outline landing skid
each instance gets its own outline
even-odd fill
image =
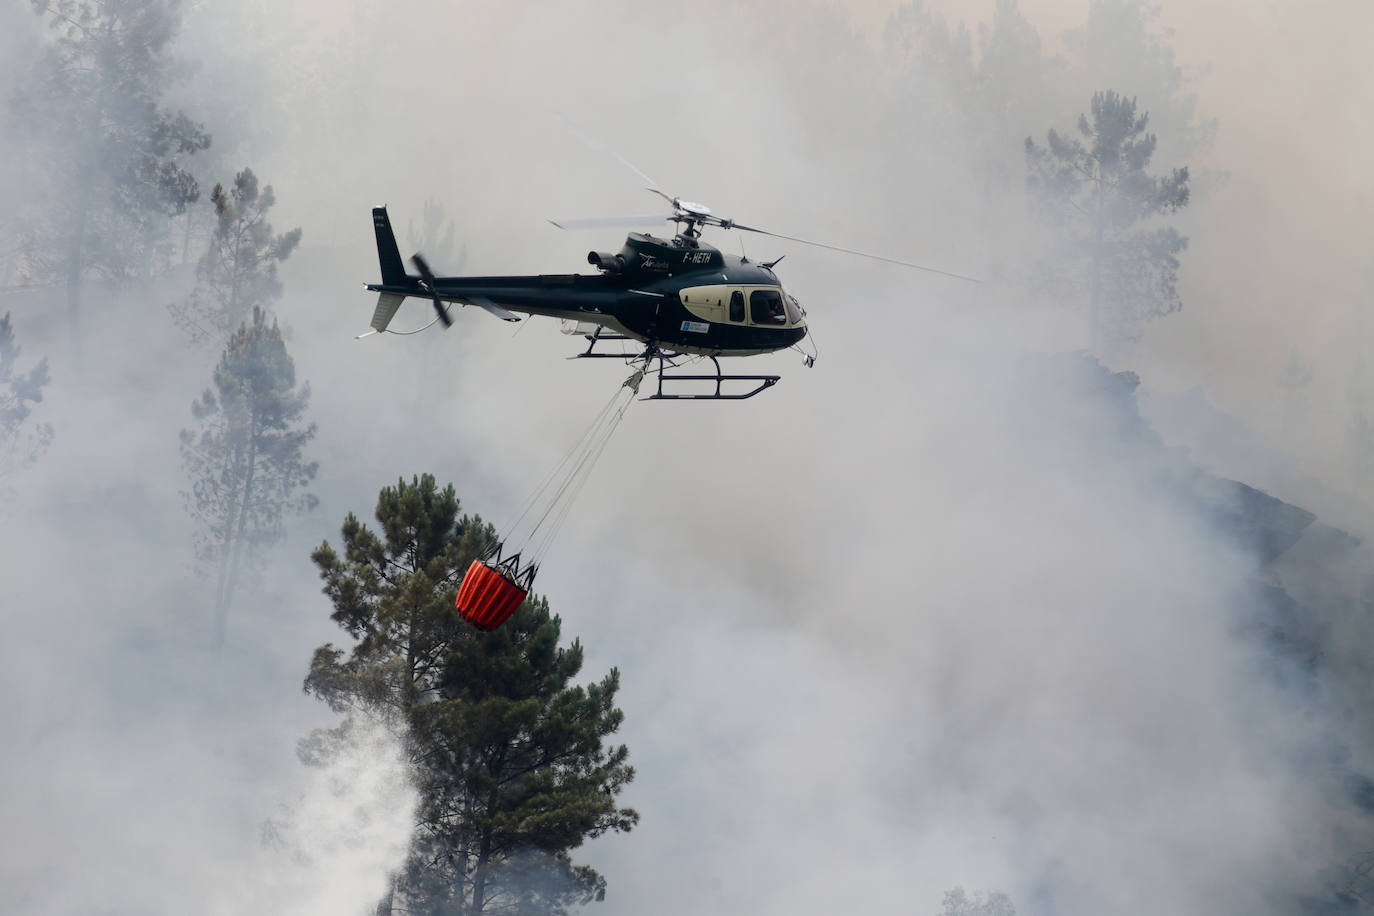
[[[715,374],[669,374],[673,358],[653,349],[646,355],[645,363],[656,357],[659,363],[656,392],[647,396],[642,400],[669,399],[696,400],[738,400],[750,398],[772,386],[780,380],[779,375],[729,375],[721,373],[717,357],[709,357],[715,369]],[[690,383],[714,385],[713,390],[684,393],[665,392],[664,384]],[[751,382],[754,386],[747,391],[727,393],[722,387],[725,382]]]
[[[645,396],[640,400],[740,400],[750,398],[776,384],[780,379],[780,375],[738,375],[722,373],[717,357],[708,356],[715,370],[714,374],[682,374],[673,372],[687,355],[661,349],[654,343],[638,354],[623,352],[597,352],[597,345],[602,342],[635,340],[630,337],[598,328],[595,332],[583,335],[588,341],[587,350],[571,358],[611,358],[641,364],[641,378],[647,374],[657,375],[656,391]],[[732,382],[749,383],[752,387],[742,391],[725,391],[724,384]],[[684,384],[707,390],[683,391],[665,390],[665,384],[671,388]],[[648,368],[655,359],[659,367],[652,371]],[[639,387],[636,378],[635,391]]]

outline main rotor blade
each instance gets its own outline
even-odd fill
[[[616,152],[593,137],[564,115],[555,112],[555,117],[571,132],[589,147],[611,158],[635,175],[646,184],[647,189],[661,195],[671,202],[672,198],[663,192],[660,186],[650,177]]]
[[[566,230],[575,230],[609,228],[636,228],[664,222],[674,218],[668,215],[656,214],[643,216],[622,216],[595,218],[549,219],[550,223],[558,228]]]
[[[646,187],[645,189],[662,197],[672,205],[676,209],[678,205],[676,200],[658,187]]]
[[[805,244],[821,248],[930,272],[975,283],[981,282],[976,278],[916,263],[888,257],[876,254],[768,231],[733,222],[721,221],[724,228],[732,228]]]

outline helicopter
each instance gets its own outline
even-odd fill
[[[445,303],[477,306],[506,321],[520,321],[514,312],[564,319],[589,342],[578,358],[615,358],[642,363],[640,379],[656,359],[657,390],[645,399],[739,400],[749,398],[778,383],[780,375],[723,374],[718,357],[757,355],[799,346],[808,336],[806,310],[785,290],[773,269],[782,258],[760,263],[724,253],[700,238],[703,227],[747,231],[968,280],[973,278],[887,257],[771,232],[717,216],[707,206],[669,195],[656,186],[647,188],[667,200],[672,213],[657,216],[582,220],[549,220],[560,229],[603,227],[625,223],[643,226],[654,220],[676,223],[677,230],[671,239],[630,231],[620,252],[589,251],[587,261],[599,274],[545,274],[530,276],[437,277],[419,252],[410,258],[418,273],[411,276],[404,267],[385,206],[372,209],[382,282],[365,284],[367,290],[380,293],[368,333],[384,333],[406,297],[430,298],[438,320],[447,328],[453,323]],[[714,374],[684,374],[675,370],[687,360],[705,357],[714,365]],[[645,348],[636,354],[598,350],[603,343],[627,341]],[[806,366],[814,365],[815,353],[804,354]],[[684,394],[676,383],[692,383]],[[743,391],[725,385],[745,382]]]

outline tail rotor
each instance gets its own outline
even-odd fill
[[[411,259],[421,276],[421,285],[430,295],[439,320],[445,328],[451,327],[452,321],[447,309],[437,291],[435,276],[421,254],[417,252]]]

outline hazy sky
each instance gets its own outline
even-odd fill
[[[380,486],[425,470],[455,483],[466,508],[501,524],[628,372],[613,362],[566,362],[576,346],[548,321],[512,327],[465,309],[450,332],[357,341],[374,303],[359,287],[377,274],[368,207],[386,202],[402,237],[431,195],[455,218],[459,245],[434,265],[479,273],[568,271],[619,238],[558,233],[546,218],[646,212],[654,201],[621,169],[558,126],[554,111],[573,118],[671,190],[743,221],[964,270],[1015,259],[998,248],[1025,219],[1019,199],[965,207],[978,187],[956,167],[964,143],[876,120],[898,90],[834,59],[834,31],[807,6],[444,3],[352,4],[199,4],[187,10],[182,49],[199,67],[176,96],[211,122],[221,180],[246,163],[277,190],[276,229],[304,228],[278,307],[301,378],[311,383],[320,508],[301,520],[233,612],[226,649],[208,649],[209,588],[193,577],[176,441],[217,354],[187,349],[162,306],[185,292],[186,273],[148,293],[91,286],[85,354],[67,352],[62,322],[8,298],[27,354],[52,356],[54,383],[42,407],[58,438],[3,513],[2,770],[0,880],[7,896],[43,913],[366,912],[402,845],[410,802],[389,741],[365,734],[333,773],[299,766],[294,740],[334,717],[298,689],[315,646],[340,640],[307,554],[352,511],[369,518]],[[1047,356],[1083,346],[1079,316],[1022,300],[992,278],[980,289],[751,237],[750,257],[788,256],[778,272],[810,311],[821,359],[809,370],[793,352],[750,362],[784,381],[744,404],[634,404],[543,569],[538,585],[587,649],[587,679],[619,665],[640,827],[578,850],[611,884],[600,914],[801,914],[867,910],[934,914],[950,886],[1005,890],[1023,913],[1289,912],[1286,892],[1309,887],[1359,830],[1332,807],[1337,722],[1309,697],[1279,691],[1242,629],[1253,562],[1158,488],[1159,466],[1116,439],[1090,387]],[[1189,214],[1183,312],[1157,323],[1129,367],[1164,392],[1200,386],[1339,494],[1349,482],[1343,435],[1355,340],[1350,317],[1368,262],[1371,6],[1227,2],[1165,7],[1161,17],[1216,138],[1194,165],[1228,174]],[[1280,438],[1273,383],[1294,343],[1317,365],[1307,437]],[[1050,50],[1087,4],[1026,1],[1022,7]],[[877,37],[892,5],[872,3],[833,16]],[[950,13],[987,20],[992,3],[948,6]],[[395,325],[420,327],[428,306],[412,302]]]
[[[1287,450],[1306,459],[1315,474],[1345,474],[1334,454],[1343,444],[1353,339],[1359,339],[1352,306],[1372,296],[1369,214],[1374,208],[1374,176],[1366,156],[1374,137],[1368,113],[1374,105],[1374,6],[1355,0],[1295,4],[1271,0],[1198,0],[1160,5],[1156,28],[1165,29],[1202,116],[1220,122],[1212,146],[1185,164],[1226,173],[1226,181],[1206,199],[1182,276],[1186,310],[1153,328],[1146,349],[1148,381],[1170,389],[1202,384],[1217,403],[1264,429]],[[1280,428],[1273,383],[1295,344],[1316,371],[1306,443]],[[1024,0],[1018,4],[1051,53],[1064,52],[1063,33],[1082,24],[1088,4],[1077,0]],[[930,0],[925,5],[953,21],[987,21],[995,4]],[[865,33],[877,39],[897,2],[848,3]]]

